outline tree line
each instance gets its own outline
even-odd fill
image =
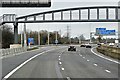
[[[1,37],[2,35],[1,39],[2,41],[1,40],[2,48],[10,48],[10,44],[14,44],[14,35],[13,28],[9,25],[5,25],[7,24],[3,25],[0,27],[1,33]],[[58,32],[57,31],[57,36],[58,44],[68,44],[72,43],[76,44],[79,43],[79,38],[75,37],[76,38],[70,38],[66,36],[60,36],[62,35]],[[48,31],[46,30],[41,30],[39,33],[40,37],[40,41],[41,45],[44,45],[48,43]],[[36,31],[27,31],[26,34],[26,39],[30,38],[34,38],[34,45],[38,45],[38,32]],[[56,31],[52,31],[54,32],[49,32],[49,43],[51,44],[55,44],[56,36]],[[18,34],[18,43],[21,44],[21,38],[21,34]],[[23,36],[25,35],[23,33],[22,36]],[[23,37],[23,41],[24,39],[24,37]],[[28,40],[27,41],[28,43]]]
[[[5,48],[9,48],[10,46],[10,44],[14,44],[14,35],[13,28],[11,26],[7,25],[2,25],[0,28],[0,47]],[[86,40],[84,36],[84,35],[79,36],[79,37],[77,36],[73,38],[70,38],[66,36],[60,36],[62,35],[58,32],[57,31],[57,36],[58,44],[78,44],[80,39],[82,41],[84,42]],[[41,45],[44,45],[48,43],[48,31],[46,30],[41,30],[40,32],[39,30],[40,40]],[[26,39],[30,38],[34,38],[34,45],[38,45],[38,32],[36,31],[28,31],[27,29],[26,35]],[[52,31],[54,32],[49,32],[49,43],[51,44],[55,44],[56,36],[56,31]],[[101,42],[105,42],[106,39],[102,39],[100,35],[98,38],[96,38],[92,37],[92,42],[95,42],[96,44],[97,41]],[[21,34],[18,34],[18,43],[21,44],[21,38]],[[115,39],[111,39],[113,38],[106,40],[109,42],[114,42]],[[25,35],[23,34],[22,34],[23,37]]]

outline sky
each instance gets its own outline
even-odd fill
[[[70,26],[70,33],[71,37],[77,37],[82,34],[87,38],[89,38],[90,31],[91,32],[95,32],[95,28],[100,28],[98,27],[102,28],[101,27],[109,29],[116,29],[114,30],[118,31],[118,23],[109,23],[105,22],[97,23],[99,22],[90,23],[80,22],[78,23],[42,23],[26,24],[27,26],[27,30],[39,31],[41,30],[56,31],[60,31],[61,29],[61,35],[66,35],[67,30],[67,26]],[[62,9],[67,8],[83,7],[96,6],[117,6],[119,1],[120,0],[88,0],[90,1],[86,0],[52,0],[51,3],[52,1],[52,6],[47,8],[0,8],[0,16],[4,14],[16,14],[17,16],[17,17],[26,15],[36,13],[47,11]],[[25,24],[19,24],[19,33],[20,33],[22,29],[23,31],[23,25]],[[113,36],[111,37],[115,37],[117,36]],[[10,25],[12,25],[11,23]]]

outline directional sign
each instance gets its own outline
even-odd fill
[[[96,28],[96,35],[101,35],[105,34],[106,28]]]
[[[58,40],[55,40],[56,45],[58,42]]]
[[[34,44],[34,38],[28,38],[28,44]]]
[[[96,35],[115,35],[116,31],[114,30],[106,30],[106,28],[96,28]]]

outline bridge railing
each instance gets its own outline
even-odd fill
[[[2,57],[9,55],[14,55],[27,51],[27,48],[14,48],[10,49],[2,49],[1,52]]]

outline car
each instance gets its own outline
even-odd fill
[[[109,43],[109,46],[114,46],[116,44],[112,43]]]
[[[85,44],[81,44],[80,47],[86,47],[86,45]]]
[[[70,46],[68,49],[68,51],[76,51],[76,50],[75,46]]]
[[[86,44],[86,48],[91,48],[93,47],[89,44]]]

